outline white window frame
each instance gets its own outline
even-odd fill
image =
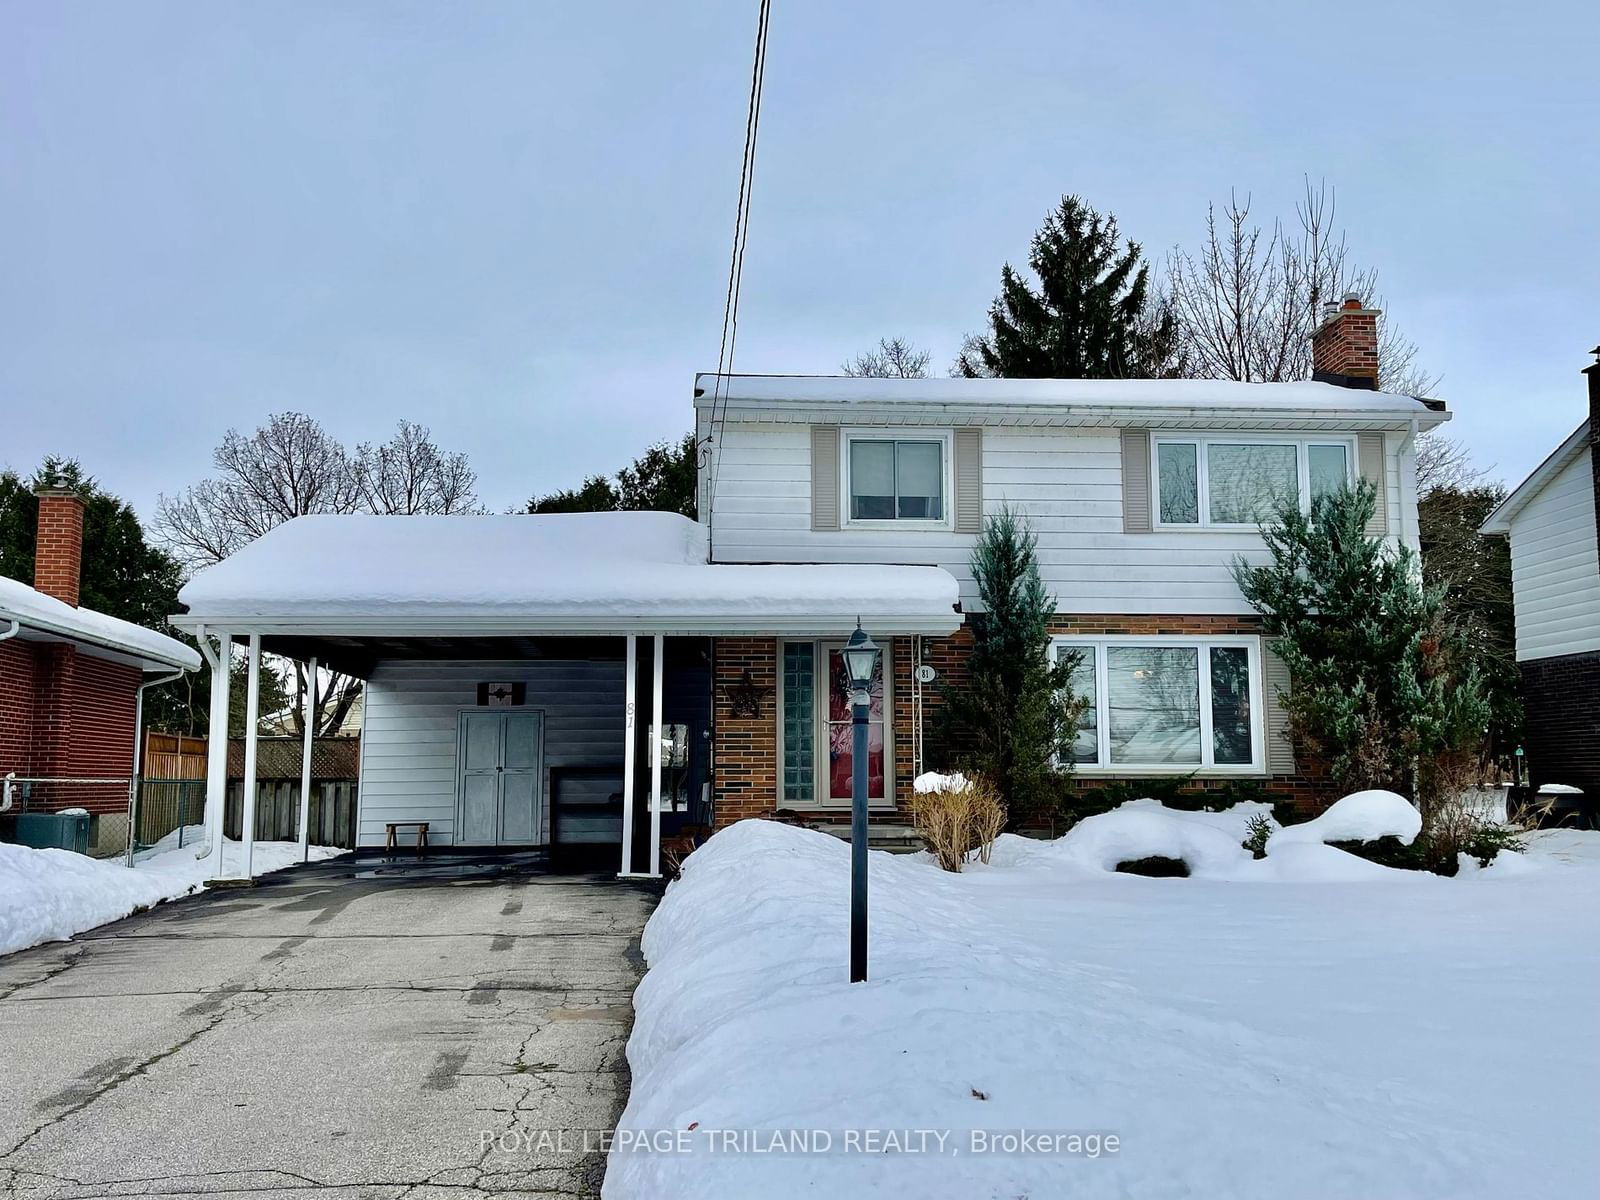
[[[953,431],[948,429],[922,429],[914,427],[874,428],[845,427],[841,430],[839,475],[840,481],[841,528],[953,531],[954,488]],[[852,517],[851,444],[870,441],[939,443],[941,450],[941,518],[891,518],[857,519]]]
[[[1255,635],[1060,635],[1052,637],[1052,662],[1062,646],[1081,650],[1094,664],[1096,689],[1097,760],[1093,763],[1057,764],[1064,767],[1071,764],[1077,774],[1087,777],[1118,777],[1198,774],[1203,777],[1256,776],[1267,775],[1265,740],[1265,681],[1260,637]],[[1107,684],[1106,649],[1117,646],[1196,647],[1198,659],[1200,708],[1200,762],[1191,764],[1117,763],[1111,762],[1109,704]],[[1214,647],[1243,647],[1247,649],[1251,723],[1251,762],[1244,764],[1215,764],[1211,702],[1210,649]]]
[[[835,800],[826,795],[830,757],[826,697],[815,681],[828,679],[827,656],[829,651],[843,648],[846,640],[837,638],[780,638],[778,642],[776,702],[777,771],[776,788],[780,807],[795,807],[802,811],[848,811],[851,801]],[[798,804],[783,798],[786,726],[784,721],[783,674],[785,647],[792,644],[808,645],[813,651],[813,704],[812,719],[813,765],[812,792],[809,803]],[[886,639],[882,646],[884,684],[885,794],[881,799],[869,799],[869,809],[874,812],[891,811],[896,808],[896,779],[894,697],[893,640]]]
[[[1167,433],[1153,435],[1150,440],[1151,515],[1153,528],[1163,531],[1198,531],[1202,530],[1255,531],[1260,527],[1258,522],[1236,523],[1210,520],[1208,448],[1212,444],[1235,445],[1274,445],[1295,447],[1299,501],[1302,511],[1310,511],[1309,447],[1341,445],[1346,451],[1347,483],[1354,484],[1359,477],[1358,444],[1356,435],[1286,437],[1281,435],[1212,433],[1202,434]],[[1162,522],[1161,512],[1159,447],[1165,443],[1196,446],[1198,523]]]

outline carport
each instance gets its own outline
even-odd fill
[[[227,714],[230,647],[243,644],[248,662],[244,836],[252,832],[260,655],[267,652],[306,663],[308,678],[330,668],[365,680],[358,847],[410,839],[425,822],[429,847],[604,849],[623,877],[659,877],[664,836],[710,825],[716,798],[711,736],[717,698],[712,661],[717,639],[741,637],[843,637],[861,620],[883,633],[949,633],[960,624],[953,577],[933,567],[710,564],[704,527],[677,514],[637,512],[522,516],[311,516],[287,522],[196,578],[180,593],[187,610],[173,621],[198,637],[213,672],[213,721]],[[222,804],[223,768],[217,743],[208,768],[208,827]],[[760,695],[747,670],[737,690]]]

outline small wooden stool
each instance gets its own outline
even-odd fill
[[[394,822],[386,824],[386,849],[393,851],[397,849],[397,831],[402,828],[416,827],[417,832],[416,848],[419,859],[427,845],[429,822]]]

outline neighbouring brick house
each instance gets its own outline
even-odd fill
[[[65,487],[40,490],[34,586],[0,576],[0,776],[12,775],[11,812],[21,809],[25,790],[29,808],[44,811],[80,806],[95,815],[95,848],[104,852],[126,837],[127,780],[133,773],[136,723],[142,687],[200,667],[199,654],[176,639],[79,606],[84,510],[83,498]],[[125,781],[120,783],[78,782],[97,779]]]
[[[1516,649],[1525,711],[1525,745],[1530,781],[1535,786],[1554,784],[1580,788],[1591,802],[1600,796],[1600,536],[1600,361],[1586,368],[1589,417],[1486,519],[1481,532],[1508,538],[1512,565]]]
[[[1320,797],[1307,764],[1297,763],[1276,698],[1288,681],[1229,571],[1234,558],[1265,559],[1258,523],[1280,497],[1300,500],[1366,477],[1380,496],[1371,533],[1416,548],[1415,437],[1449,419],[1442,403],[1377,391],[1377,313],[1350,296],[1327,312],[1314,337],[1315,379],[1277,385],[1195,380],[900,379],[700,375],[695,386],[696,433],[703,447],[697,522],[662,512],[463,517],[309,517],[286,523],[189,583],[177,623],[201,637],[317,662],[365,679],[358,843],[369,847],[425,821],[433,845],[606,845],[625,873],[655,873],[660,840],[682,826],[790,811],[826,821],[846,812],[852,761],[839,651],[858,620],[886,651],[870,729],[869,783],[876,820],[898,821],[916,773],[945,766],[927,740],[942,685],[964,671],[977,597],[968,562],[986,515],[1010,503],[1038,533],[1041,574],[1057,600],[1056,647],[1085,655],[1075,684],[1092,704],[1072,756],[1082,781],[1194,775],[1202,784],[1251,779],[1312,802]],[[226,703],[225,680],[214,675],[213,703]]]

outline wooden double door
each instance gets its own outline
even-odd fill
[[[455,844],[468,846],[531,845],[543,842],[543,714],[535,711],[482,709],[461,712],[458,733],[458,799]]]

